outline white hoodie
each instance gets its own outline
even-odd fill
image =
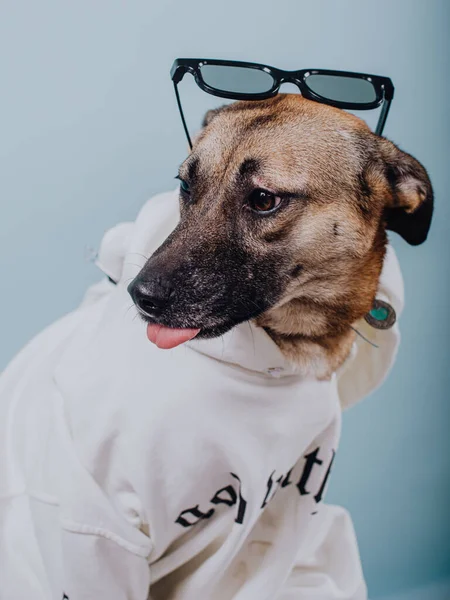
[[[322,503],[340,436],[341,408],[361,399],[381,383],[393,362],[399,341],[398,327],[379,332],[362,321],[355,326],[379,348],[358,338],[344,368],[325,383],[309,378],[290,365],[266,332],[250,323],[241,324],[217,340],[195,340],[169,351],[160,350],[146,339],[144,323],[137,316],[125,286],[140,271],[138,263],[155,250],[175,226],[179,217],[176,191],[147,201],[135,222],[119,225],[104,236],[97,264],[118,286],[104,280],[89,290],[81,307],[43,331],[14,359],[0,379],[0,600],[95,600],[364,600],[367,595],[351,520],[345,510]],[[390,247],[380,282],[379,296],[389,301],[400,315],[403,303],[402,279],[394,252]]]

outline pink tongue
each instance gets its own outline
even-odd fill
[[[149,340],[161,349],[171,349],[193,338],[199,333],[200,329],[179,329],[171,328],[156,324],[149,324],[147,327],[147,336]]]

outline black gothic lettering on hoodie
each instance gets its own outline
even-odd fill
[[[330,475],[334,460],[336,454],[334,450],[332,450],[332,457],[326,473],[321,486],[318,492],[314,497],[315,501],[318,503],[322,500],[323,494],[328,480]]]
[[[236,523],[241,524],[243,523],[244,518],[247,505],[247,501],[242,497],[241,490],[242,484],[240,479],[236,474],[232,473],[230,473],[233,477],[239,481],[239,501],[238,512],[235,521]]]
[[[211,503],[216,504],[220,504],[222,503],[232,507],[237,501],[237,495],[235,490],[231,484],[225,487],[218,490],[210,501]],[[225,495],[222,494],[228,494],[228,497]]]
[[[197,523],[201,520],[205,519],[209,519],[214,513],[214,509],[210,509],[206,514],[199,509],[199,505],[196,505],[195,507],[182,511],[178,517],[175,522],[178,523],[184,527],[191,527]],[[192,521],[186,519],[184,515],[191,515],[196,519]]]
[[[273,484],[273,479],[272,477],[275,472],[274,470],[269,477],[268,481],[267,482],[267,489],[266,494],[260,508],[264,508],[268,502],[268,500]]]
[[[290,480],[290,476],[292,472],[293,468],[291,468],[288,472],[284,478],[281,483],[281,487],[284,488],[292,484],[292,481]]]
[[[276,480],[276,484],[277,484],[272,495],[270,499],[272,500],[280,487],[281,484],[284,476],[283,474]]]
[[[269,477],[267,484],[267,488],[265,497],[262,504],[260,508],[263,509],[269,502],[269,501],[273,499],[278,490],[280,486],[285,488],[290,482],[285,479],[289,479],[289,475],[292,470],[292,468],[285,477],[283,474],[275,481],[276,485],[274,488],[272,494],[273,480],[273,476],[275,472],[274,470]],[[286,482],[284,485],[282,483]]]
[[[306,463],[303,472],[299,481],[297,484],[297,488],[302,496],[310,494],[310,492],[306,489],[306,485],[310,476],[312,471],[315,464],[322,465],[323,461],[317,458],[318,453],[320,449],[319,447],[312,452],[304,457],[306,459]]]
[[[243,524],[247,506],[247,502],[242,495],[242,483],[240,478],[234,473],[229,474],[239,482],[238,493],[234,486],[230,484],[219,489],[210,500],[210,503],[216,506],[222,504],[231,507],[237,504],[237,514],[234,522],[239,524]],[[312,493],[306,488],[315,465],[322,466],[324,460],[317,458],[321,447],[317,447],[314,451],[304,456],[305,460],[303,471],[296,486],[301,497]],[[286,474],[282,474],[274,482],[275,469],[270,475],[267,482],[264,499],[260,507],[262,509],[272,500],[280,488],[282,489],[287,487],[293,483],[290,479],[294,466]],[[196,506],[188,509],[181,512],[175,522],[185,527],[192,527],[200,521],[211,518],[216,509],[210,508],[206,513],[199,509],[198,503]],[[313,497],[316,503],[320,503],[323,497],[324,493],[332,468],[336,452],[332,450],[332,457],[322,481],[319,489]],[[316,514],[316,511],[310,514]]]

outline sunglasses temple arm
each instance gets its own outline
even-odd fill
[[[376,134],[381,136],[386,122],[391,102],[391,98],[384,101],[384,102],[379,118],[376,129]]]
[[[177,83],[174,82],[174,88],[177,102],[182,122],[187,138],[191,151],[192,149],[192,143],[186,123],[183,111],[177,86]]]

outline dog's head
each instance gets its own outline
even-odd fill
[[[174,328],[200,328],[200,337],[218,336],[241,322],[258,317],[259,323],[282,335],[320,336],[339,333],[370,310],[376,291],[385,251],[387,228],[395,231],[411,244],[420,244],[426,239],[430,224],[433,204],[431,185],[426,172],[419,162],[387,140],[372,133],[363,121],[343,111],[293,95],[279,95],[272,99],[258,102],[238,102],[206,114],[204,128],[196,140],[192,152],[180,167],[180,222],[174,231],[149,259],[128,289],[147,321]]]

